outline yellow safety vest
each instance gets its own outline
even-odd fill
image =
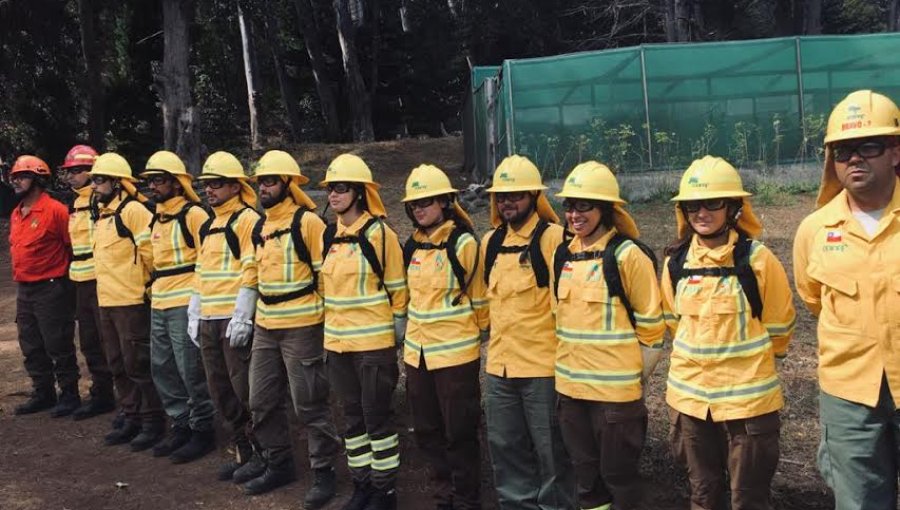
[[[124,190],[106,205],[99,208],[100,217],[95,224],[93,249],[97,283],[98,302],[100,307],[128,306],[145,303],[153,256],[149,228],[153,214],[135,199],[125,205],[121,212],[121,224],[133,238],[121,235],[116,226],[115,215],[116,210],[126,197]]]
[[[207,221],[209,214],[199,206],[191,207],[187,210],[185,217],[186,224],[194,243],[193,249],[185,241],[181,225],[176,217],[189,202],[182,196],[176,196],[161,204],[157,204],[156,216],[151,233],[151,243],[153,247],[154,273],[151,308],[161,310],[188,305],[196,283],[195,268],[198,250],[201,244],[200,235],[200,227]],[[176,273],[168,276],[164,273]]]
[[[94,222],[91,216],[91,203],[92,189],[89,185],[76,190],[77,195],[74,202],[68,226],[73,252],[73,258],[70,264],[69,273],[70,280],[77,282],[84,282],[96,279],[93,255]]]

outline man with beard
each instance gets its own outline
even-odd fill
[[[554,379],[557,342],[555,318],[551,310],[550,270],[553,254],[563,238],[563,229],[546,196],[538,168],[524,156],[512,155],[503,160],[495,171],[491,189],[491,223],[496,229],[486,234],[481,244],[491,328],[487,353],[485,391],[484,396],[488,441],[500,509],[566,509],[574,507],[574,475],[572,465],[563,443],[557,419]]]
[[[304,509],[318,509],[325,505],[335,494],[334,460],[340,448],[340,442],[332,422],[328,399],[329,393],[323,347],[323,300],[317,288],[318,272],[321,267],[323,222],[313,211],[317,206],[299,187],[308,182],[291,154],[274,150],[265,153],[256,166],[254,178],[259,186],[261,204],[265,209],[265,217],[258,222],[254,230],[254,241],[259,272],[259,297],[250,368],[250,402],[255,436],[266,453],[267,468],[261,475],[244,484],[246,494],[262,494],[296,479],[288,412],[284,403],[288,392],[300,422],[308,430],[309,460],[315,479],[304,500]]]
[[[131,167],[123,157],[115,153],[106,153],[97,158],[91,171],[92,188],[98,199],[99,216],[95,226],[93,250],[97,280],[97,292],[100,311],[100,330],[112,372],[120,407],[124,410],[125,421],[121,428],[115,429],[104,438],[108,446],[130,443],[131,451],[142,451],[152,446],[161,439],[164,433],[165,418],[160,400],[151,377],[149,326],[149,309],[146,295],[152,263],[152,247],[150,241],[150,225],[153,214],[141,203],[147,199],[137,191]]]
[[[151,240],[154,268],[152,273],[150,333],[151,337],[151,364],[154,383],[173,425],[167,438],[153,447],[153,457],[168,457],[175,464],[186,463],[204,456],[215,448],[213,421],[215,410],[210,398],[199,348],[187,337],[188,307],[195,283],[195,266],[200,240],[200,228],[210,217],[199,204],[200,200],[191,186],[191,177],[181,159],[174,152],[160,151],[152,155],[141,175],[146,181],[157,205],[151,228]]]
[[[203,181],[208,203],[214,214],[201,228],[200,236],[202,240],[196,266],[198,281],[188,307],[188,335],[200,347],[210,395],[217,410],[231,430],[236,458],[222,466],[218,473],[219,480],[244,483],[264,473],[265,465],[251,446],[252,423],[249,408],[249,367],[254,317],[257,299],[257,266],[251,236],[254,227],[260,216],[254,209],[257,201],[256,193],[247,182],[247,177],[239,160],[232,154],[220,151],[208,156],[198,179]]]
[[[51,174],[48,164],[34,156],[26,155],[18,158],[12,167],[10,179],[19,203],[11,215],[9,239],[13,277],[17,284],[16,320],[20,347],[23,354],[26,371],[32,380],[33,392],[28,400],[14,409],[16,415],[32,414],[52,407],[53,416],[65,416],[81,406],[78,388],[79,375],[74,344],[74,312],[72,308],[70,283],[67,277],[71,248],[68,230],[68,216],[66,207],[49,196],[46,191]],[[60,394],[58,399],[55,384],[59,386]]]
[[[90,183],[90,171],[97,156],[96,151],[91,146],[77,145],[70,149],[60,167],[67,182],[76,195],[70,211],[68,229],[72,244],[73,255],[69,269],[69,277],[73,284],[75,301],[75,314],[78,324],[79,345],[92,379],[89,399],[71,415],[76,421],[113,411],[116,407],[112,376],[98,329],[99,315],[96,288],[96,279],[93,254],[94,219],[97,209]]]

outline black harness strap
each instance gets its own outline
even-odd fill
[[[484,276],[485,283],[489,284],[491,272],[499,254],[520,253],[519,263],[523,264],[530,259],[531,264],[538,287],[546,288],[549,284],[549,269],[540,248],[540,239],[549,226],[548,222],[541,219],[536,226],[528,244],[522,245],[504,246],[503,243],[508,232],[508,225],[504,223],[494,231],[489,240],[486,250]]]

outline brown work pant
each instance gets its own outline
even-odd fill
[[[331,467],[341,445],[332,418],[329,403],[329,386],[324,359],[323,338],[323,328],[322,323],[306,327],[271,330],[255,326],[250,367],[250,395],[249,399],[256,440],[265,451],[270,465],[287,465],[293,463],[292,444],[286,398],[289,389],[294,409],[301,423],[307,429],[309,462],[312,469]]]
[[[612,503],[617,510],[632,510],[640,507],[641,493],[641,480],[639,472],[639,459],[644,444],[647,426],[647,410],[643,400],[622,403],[581,400],[559,394],[559,408],[558,413],[563,440],[573,462],[577,482],[578,502],[581,508],[593,508]]]
[[[687,467],[691,490],[691,510],[722,510],[728,508],[727,493],[730,484],[731,496],[731,510],[770,510],[770,487],[779,459],[780,420],[777,411],[751,418],[715,422],[709,417],[703,420],[681,413],[670,407],[670,439],[675,460]]]
[[[463,510],[480,508],[480,448],[478,434],[481,413],[479,373],[480,365],[478,360],[461,365],[432,370],[427,369],[424,355],[420,355],[419,368],[406,364],[407,386],[407,396],[413,420],[415,439],[431,467],[436,503]]]
[[[165,421],[162,405],[151,376],[150,353],[150,333],[149,306],[144,304],[126,306],[100,307],[100,336],[103,341],[116,390],[118,402],[127,419],[149,425],[155,425]]]
[[[72,307],[70,281],[63,277],[30,283],[19,283],[17,288],[16,319],[19,343],[24,359],[25,369],[32,381],[33,388],[37,392],[55,393],[54,383],[58,383],[60,390],[77,391],[79,372],[74,344],[74,316]]]
[[[74,282],[75,314],[78,325],[79,346],[86,363],[92,382],[90,394],[100,398],[112,398],[113,392],[113,377],[108,363],[98,327],[100,319],[96,288],[96,279],[80,282]]]
[[[202,358],[206,374],[209,393],[217,410],[232,431],[232,442],[239,442],[252,436],[251,416],[249,410],[249,371],[252,341],[243,347],[237,348],[230,347],[228,338],[225,334],[230,319],[215,319],[213,320],[200,320],[199,333]]]

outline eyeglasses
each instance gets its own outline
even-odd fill
[[[228,179],[215,178],[217,179],[212,179],[204,180],[203,184],[205,189],[206,188],[217,190],[223,188],[226,184],[230,182]]]
[[[527,192],[521,191],[523,192],[517,192],[495,193],[495,200],[498,204],[504,202],[517,202],[523,200],[527,196]]]
[[[257,178],[257,181],[259,184],[264,186],[269,187],[277,185],[279,182],[283,182],[281,177],[276,175],[268,175]]]
[[[76,166],[78,167],[73,167],[63,168],[63,172],[67,174],[76,175],[86,172],[88,172],[92,169],[88,166]]]
[[[155,186],[159,186],[167,184],[173,179],[167,175],[154,175],[146,178],[145,180],[146,182]]]
[[[94,175],[96,176],[91,176],[91,182],[96,185],[101,185],[105,184],[111,180],[109,177],[100,175]]]
[[[699,212],[701,208],[705,209],[708,211],[717,211],[726,207],[728,203],[728,200],[724,198],[719,198],[713,199],[688,201],[681,203],[682,210],[688,213],[695,213]]]
[[[586,200],[575,200],[565,199],[562,204],[565,211],[570,213],[574,211],[584,213],[589,211],[595,208],[595,204],[590,201]]]
[[[884,141],[878,140],[866,140],[857,143],[847,142],[837,143],[832,146],[835,161],[843,163],[849,161],[854,153],[865,159],[874,158],[878,157],[884,154],[888,146]]]
[[[433,205],[435,201],[435,197],[427,197],[424,198],[408,202],[407,205],[410,209],[423,209],[429,207]]]
[[[28,172],[18,172],[11,175],[10,178],[11,181],[27,180],[31,180],[35,178],[35,174]]]
[[[328,193],[332,193],[332,192],[340,194],[344,194],[349,192],[353,188],[350,184],[343,182],[339,182],[335,183],[328,183],[327,188]]]

